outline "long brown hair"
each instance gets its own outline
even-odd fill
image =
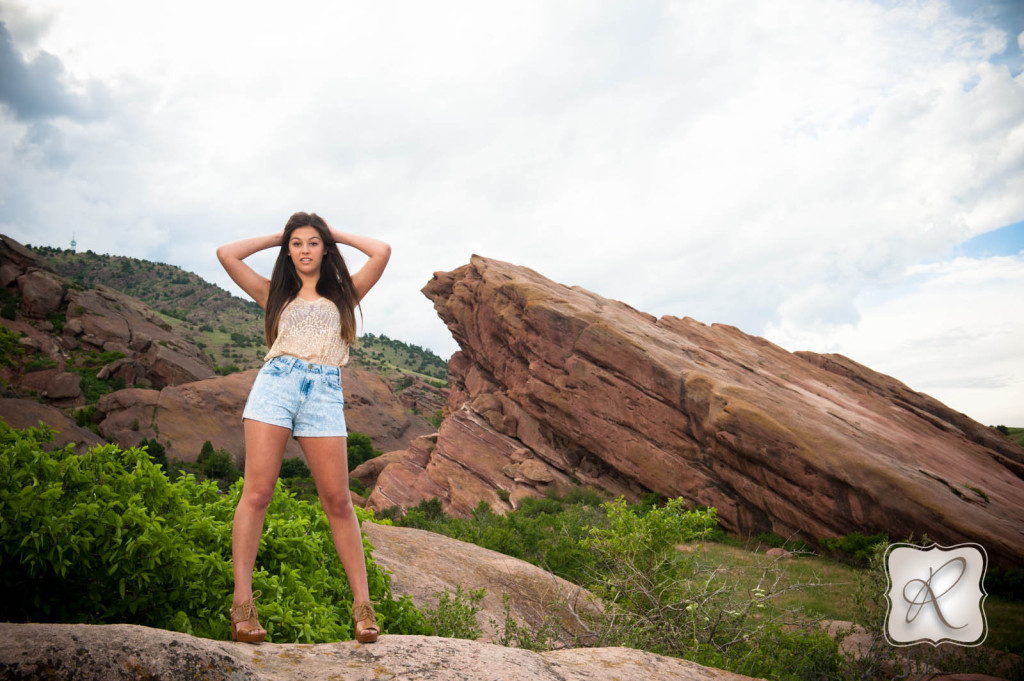
[[[289,243],[292,232],[301,227],[312,227],[318,231],[324,247],[324,252],[316,289],[318,294],[333,301],[339,312],[341,324],[341,338],[351,345],[355,343],[357,334],[355,311],[359,303],[348,269],[325,221],[314,213],[295,212],[286,223],[280,252],[274,266],[266,308],[265,331],[267,346],[271,348],[277,336],[279,319],[284,307],[298,295],[302,284],[289,255]]]

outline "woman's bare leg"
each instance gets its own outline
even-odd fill
[[[368,604],[370,600],[367,582],[366,566],[360,529],[354,510],[348,486],[349,482],[347,463],[347,437],[299,437],[299,441],[315,481],[320,501],[329,520],[336,551],[344,567],[353,595],[353,605]]]
[[[252,577],[263,528],[266,510],[270,503],[281,466],[285,446],[291,433],[290,429],[247,419],[244,424],[246,454],[243,491],[234,515],[232,537],[232,553],[234,584],[233,606],[243,603],[252,597]]]

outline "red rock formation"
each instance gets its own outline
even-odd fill
[[[125,447],[137,445],[143,438],[156,439],[165,444],[168,457],[194,461],[207,439],[216,448],[231,452],[240,461],[244,455],[244,437],[241,418],[244,405],[258,369],[167,387],[161,390],[127,389],[104,395],[96,405],[102,417],[98,427],[101,434]],[[376,447],[391,449],[407,446],[412,439],[433,429],[427,422],[406,412],[386,383],[375,374],[360,369],[344,368],[342,378],[346,399],[346,419],[350,430],[368,435]],[[290,440],[284,457],[302,457],[296,441]]]
[[[16,332],[26,334],[33,351],[42,353],[62,369],[75,349],[122,352],[127,358],[101,370],[104,378],[123,378],[126,384],[142,384],[159,388],[214,376],[212,360],[195,344],[179,335],[153,311],[135,298],[104,286],[83,290],[48,270],[44,262],[27,249],[8,237],[0,235],[0,285],[16,288],[15,294],[19,298],[16,319],[3,319],[3,324]],[[77,375],[62,374],[53,385],[39,386],[39,375],[29,380],[24,390],[35,390],[50,402],[65,406],[76,402],[81,403]],[[16,387],[22,386],[22,377],[16,370],[2,377]],[[63,332],[54,332],[54,323],[59,324],[63,321]]]
[[[61,447],[74,443],[77,452],[83,452],[95,446],[105,444],[104,440],[88,429],[80,427],[70,418],[54,407],[27,400],[12,398],[1,398],[0,403],[0,416],[9,426],[20,429],[38,427],[41,422],[55,431],[53,447]]]
[[[977,540],[997,564],[1018,565],[1024,562],[1024,451],[988,429],[893,380],[842,357],[790,352],[731,327],[666,316],[658,319],[585,290],[557,284],[528,269],[476,256],[469,265],[436,276],[424,289],[462,349],[449,361],[452,387],[447,418],[432,449],[414,446],[403,459],[381,470],[369,506],[407,505],[436,494],[452,512],[464,512],[482,498],[494,503],[498,489],[538,494],[547,483],[526,477],[508,466],[526,461],[544,462],[555,478],[596,485],[632,499],[649,490],[716,508],[725,529],[743,533],[773,532],[815,539],[854,532],[885,532],[895,540],[924,534],[944,544]]]

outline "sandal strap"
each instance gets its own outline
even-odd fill
[[[261,591],[255,591],[249,599],[238,605],[231,608],[231,615],[232,625],[245,621],[258,618],[258,614],[255,605],[255,599],[261,596]]]
[[[375,613],[371,604],[361,604],[353,607],[353,617],[356,623],[366,620],[369,620],[374,628],[376,627]]]

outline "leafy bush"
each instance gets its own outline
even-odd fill
[[[6,366],[14,368],[18,367],[18,360],[24,353],[24,348],[20,342],[21,335],[8,329],[4,326],[0,325],[0,361]]]
[[[436,609],[425,609],[426,620],[433,628],[434,635],[442,637],[477,640],[482,632],[476,617],[481,608],[482,601],[486,595],[486,588],[481,588],[464,592],[462,587],[459,583],[453,596],[445,586],[442,592],[435,594],[438,598],[438,605]]]
[[[820,540],[822,547],[835,554],[840,558],[844,558],[866,567],[869,566],[878,544],[887,544],[889,540],[887,535],[883,533],[872,535],[864,535],[856,531],[842,537],[832,538],[827,537]]]
[[[581,544],[590,526],[606,523],[606,517],[600,509],[580,503],[568,504],[556,500],[525,498],[517,511],[503,515],[495,514],[485,502],[481,502],[468,519],[445,516],[440,500],[434,498],[422,502],[401,516],[395,511],[386,513],[398,525],[428,530],[497,551],[530,562],[572,582],[582,584],[592,571],[594,563],[593,553]]]
[[[227,494],[219,494],[216,485],[185,475],[172,483],[143,450],[104,445],[77,456],[71,446],[47,452],[42,446],[53,439],[48,429],[15,430],[0,420],[0,579],[6,590],[0,602],[0,621],[33,621],[141,624],[219,639],[228,639],[232,577],[230,564],[232,519],[242,486],[237,482]],[[298,501],[279,486],[267,514],[266,529],[254,576],[254,588],[262,590],[261,622],[275,641],[322,642],[352,638],[351,592],[333,546],[327,518],[318,504]],[[388,575],[371,560],[369,543],[364,538],[369,586],[384,633],[427,634],[429,626],[407,597],[393,599]],[[356,509],[365,520],[373,515]]]
[[[435,429],[439,429],[443,420],[443,414],[442,410],[438,410],[426,418],[426,419]]]
[[[152,461],[161,466],[166,470],[168,465],[168,461],[165,448],[157,439],[150,440],[143,438],[139,444],[139,448],[146,449]]]
[[[293,457],[284,460],[282,463],[279,476],[282,478],[307,478],[311,476],[311,472],[306,463],[300,457]]]
[[[18,302],[19,300],[18,295],[14,292],[5,288],[0,288],[0,317],[13,320],[16,319]]]
[[[747,675],[783,679],[837,678],[843,664],[837,646],[819,626],[798,614],[773,607],[773,600],[790,587],[780,587],[782,570],[776,560],[760,566],[753,575],[736,575],[703,561],[698,551],[677,551],[679,543],[705,538],[717,524],[715,509],[687,510],[682,499],[670,499],[661,507],[629,507],[620,499],[602,505],[610,520],[606,527],[593,527],[583,545],[595,553],[597,569],[589,581],[590,588],[605,601],[604,612],[589,618],[598,645],[639,647],[652,652],[680,657]]]
[[[222,449],[214,449],[210,441],[205,441],[195,462],[200,466],[200,470],[205,477],[216,479],[229,483],[233,483],[241,477],[241,473],[235,465],[233,454]]]
[[[371,439],[367,436],[361,433],[349,431],[347,439],[348,471],[351,471],[363,462],[379,456],[382,452],[373,447]]]

